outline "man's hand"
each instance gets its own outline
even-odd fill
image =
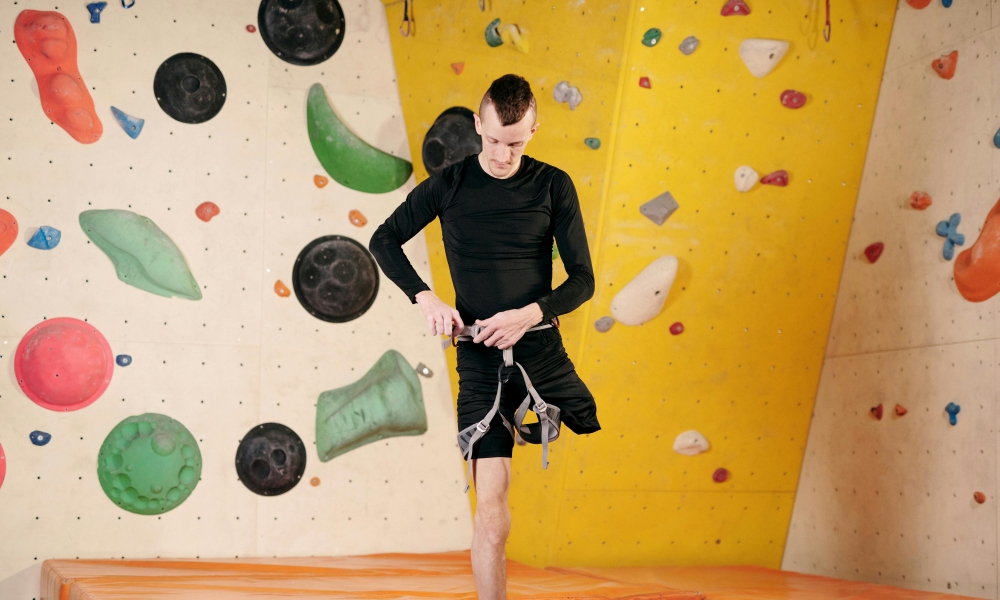
[[[426,290],[416,294],[415,299],[423,312],[433,335],[452,335],[453,330],[458,331],[462,329],[464,325],[458,311],[444,302],[431,291]]]
[[[472,340],[477,343],[482,342],[487,346],[495,346],[499,349],[503,350],[511,347],[517,343],[528,329],[542,321],[543,315],[542,311],[537,303],[533,303],[523,308],[504,311],[484,320],[478,320],[474,323],[485,328]]]

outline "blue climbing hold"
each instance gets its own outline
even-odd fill
[[[93,2],[87,5],[87,8],[90,13],[90,23],[100,23],[100,17],[101,13],[107,5],[107,2]]]
[[[947,405],[945,409],[949,416],[949,421],[952,426],[957,425],[957,415],[960,411],[960,406],[952,402]]]
[[[132,361],[132,356],[125,354],[121,354],[116,356],[116,362],[118,366],[124,367],[130,365]]]
[[[596,150],[601,147],[601,141],[597,138],[589,137],[584,140],[585,144],[591,149]]]
[[[144,119],[131,116],[113,106],[111,108],[114,117],[122,128],[132,139],[136,139],[140,134],[144,124]]]
[[[945,238],[943,250],[943,257],[947,260],[952,260],[954,256],[954,248],[956,245],[960,246],[964,245],[965,240],[965,236],[956,231],[960,222],[961,218],[959,213],[953,213],[949,220],[939,222],[936,228],[936,233],[940,236]]]
[[[128,9],[132,7],[135,3],[136,0],[131,0],[131,2],[127,4],[126,5],[126,0],[121,0],[121,4],[123,8]]]
[[[942,0],[942,4],[945,8],[949,8],[952,6],[953,0]]]
[[[29,433],[29,438],[32,443],[37,446],[45,446],[51,439],[51,434],[37,430],[36,430]]]
[[[28,245],[34,248],[44,250],[48,250],[54,248],[59,244],[61,237],[61,231],[57,229],[47,226],[41,226],[29,240]]]
[[[995,147],[1000,148],[1000,129],[998,129],[994,136],[993,141]]]

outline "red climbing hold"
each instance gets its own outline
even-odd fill
[[[870,263],[874,263],[878,260],[882,253],[884,249],[884,244],[881,242],[877,242],[872,244],[865,248],[864,253]]]
[[[981,504],[985,503],[986,499],[986,495],[983,493],[978,491],[974,493],[974,499],[977,503]]]
[[[723,468],[718,468],[713,474],[712,478],[715,483],[722,483],[728,480],[730,475],[727,469]]]
[[[783,169],[761,177],[760,183],[770,185],[774,185],[784,187],[788,185],[788,173]]]
[[[894,408],[896,416],[904,416],[908,411],[907,409],[899,404],[896,404]]]
[[[728,0],[722,8],[721,12],[722,16],[745,15],[750,14],[750,9],[744,0]]]
[[[909,5],[914,8],[919,10],[925,8],[930,4],[931,0],[906,0]]]
[[[870,409],[871,413],[876,419],[881,420],[883,417],[883,406],[884,405],[880,404]]]
[[[463,72],[465,64],[463,61],[458,63],[453,63],[450,65],[455,74],[459,75]]]
[[[253,24],[249,24],[246,26],[246,30],[251,33],[252,33],[256,32],[256,28]]]
[[[684,332],[684,328],[683,324],[679,322],[675,322],[670,326],[669,330],[672,335],[679,335]]]
[[[640,77],[639,82],[640,87],[646,88],[647,89],[651,88],[651,84],[649,78],[644,76],[645,77]]]
[[[6,250],[9,249],[16,239],[18,231],[18,225],[16,220],[12,214],[0,208],[0,255],[3,255]]]
[[[932,62],[932,66],[939,76],[946,80],[950,79],[954,76],[957,64],[958,56],[958,51],[956,50],[947,55],[942,56]]]
[[[910,201],[910,206],[917,210],[924,210],[932,204],[932,198],[926,193],[920,191],[916,191],[911,194]]]
[[[787,108],[795,109],[800,108],[806,103],[806,98],[805,94],[794,90],[785,90],[780,97],[781,104]]]
[[[210,221],[213,217],[218,215],[221,212],[219,207],[212,202],[205,202],[196,207],[196,214],[198,218],[205,222]]]

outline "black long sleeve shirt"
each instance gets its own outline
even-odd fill
[[[446,254],[456,293],[456,307],[466,325],[505,310],[521,308],[535,301],[541,307],[544,322],[573,310],[593,296],[594,275],[578,198],[570,176],[558,169],[524,155],[518,171],[509,179],[496,179],[483,170],[476,155],[471,155],[418,185],[371,237],[370,248],[383,272],[414,302],[417,293],[430,289],[416,273],[401,247],[435,218],[440,218]],[[552,248],[554,238],[569,278],[552,290]]]

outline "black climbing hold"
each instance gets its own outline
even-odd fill
[[[329,322],[340,323],[350,321],[363,315],[372,305],[377,295],[379,280],[377,265],[373,257],[365,247],[353,239],[337,235],[330,235],[313,240],[299,253],[293,268],[293,286],[297,299],[308,312],[317,318]]]
[[[253,428],[244,436],[237,450],[235,461],[238,477],[249,490],[262,496],[273,496],[282,494],[292,489],[302,477],[306,464],[306,449],[300,437],[290,428],[278,423],[264,423]]]
[[[472,154],[479,154],[482,150],[482,137],[476,132],[473,111],[463,107],[452,107],[440,114],[425,136],[422,149],[422,158],[426,169],[430,175],[437,175],[446,167],[459,161]]]
[[[276,56],[289,63],[302,66],[317,65],[329,59],[339,48],[345,36],[345,23],[344,14],[337,0],[261,0],[258,13],[258,24],[261,36],[267,46]]]
[[[202,123],[209,120],[219,113],[226,100],[226,82],[220,69],[209,59],[201,55],[193,53],[179,53],[165,60],[158,69],[154,77],[154,94],[161,108],[171,117],[180,122],[192,124]]]

